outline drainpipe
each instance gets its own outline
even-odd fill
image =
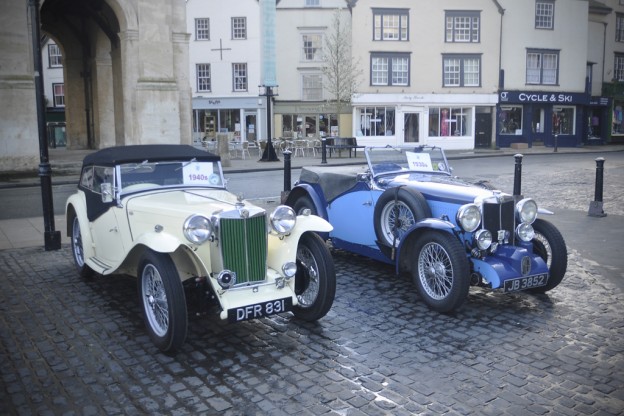
[[[492,0],[498,11],[500,15],[499,34],[499,55],[498,64],[499,74],[498,89],[499,95],[504,86],[504,73],[502,69],[502,51],[503,29],[503,18],[505,10],[501,5],[498,0]],[[492,125],[493,123],[493,130],[495,137],[494,149],[498,149],[498,131],[496,121],[498,118],[499,104],[497,104]]]

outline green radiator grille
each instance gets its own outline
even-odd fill
[[[220,221],[220,241],[224,268],[235,272],[237,276],[237,283],[259,282],[265,280],[267,255],[267,238],[266,217],[265,214],[253,217],[232,219],[223,217]]]

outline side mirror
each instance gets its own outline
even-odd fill
[[[113,201],[113,197],[112,184],[110,183],[102,183],[100,186],[101,196],[103,204],[104,203],[109,203]]]

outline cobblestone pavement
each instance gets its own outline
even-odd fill
[[[565,281],[549,295],[503,294],[472,289],[467,304],[453,316],[429,311],[416,297],[414,286],[406,276],[393,276],[391,267],[342,252],[335,252],[338,281],[336,302],[328,315],[317,324],[299,323],[290,314],[232,325],[204,317],[191,319],[189,336],[182,352],[174,357],[159,354],[148,338],[141,319],[134,280],[121,276],[82,281],[74,270],[68,245],[58,252],[44,252],[38,248],[0,251],[0,264],[5,276],[0,282],[0,414],[55,414],[98,415],[132,414],[317,415],[447,414],[538,415],[549,413],[565,415],[617,415],[624,410],[624,320],[621,292],[605,281],[575,252],[570,252],[570,267]]]
[[[472,415],[620,415],[624,406],[624,294],[596,263],[569,247],[569,268],[563,283],[547,295],[505,294],[472,288],[466,305],[456,314],[446,315],[429,311],[419,299],[408,276],[394,276],[392,267],[339,251],[334,251],[338,283],[336,300],[328,315],[316,324],[299,322],[290,314],[230,325],[210,316],[192,317],[187,342],[175,357],[160,354],[149,340],[141,318],[135,282],[123,275],[82,281],[74,270],[69,245],[58,251],[45,252],[42,248],[0,250],[0,415],[198,414],[245,415],[399,415],[422,414]],[[587,211],[594,190],[595,170],[577,170],[538,177],[523,173],[522,189],[548,208]],[[604,184],[605,210],[609,216],[624,216],[624,168],[608,166]],[[514,175],[502,175],[493,182],[502,189],[512,190]],[[586,196],[579,189],[590,190]]]

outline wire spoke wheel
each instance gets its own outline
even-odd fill
[[[448,296],[452,288],[453,282],[453,268],[449,255],[441,245],[436,243],[428,243],[423,248],[419,256],[418,263],[418,273],[424,289],[430,297],[436,300],[441,300]]]
[[[163,286],[163,282],[159,272],[153,265],[147,265],[144,269],[142,279],[142,293],[144,297],[144,301],[146,316],[155,334],[162,337],[166,334],[169,326],[169,310],[167,302],[167,297]]]

